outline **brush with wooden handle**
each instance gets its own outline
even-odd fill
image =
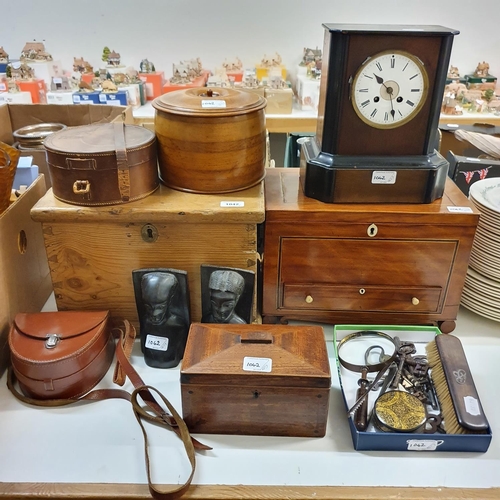
[[[433,381],[440,404],[446,433],[451,434],[484,433],[488,432],[489,425],[483,410],[469,367],[461,342],[457,337],[449,334],[440,334],[426,346],[427,355]]]

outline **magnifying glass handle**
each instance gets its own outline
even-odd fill
[[[368,423],[368,396],[365,396],[360,405],[356,410],[353,416],[353,422],[357,430],[361,431],[365,431],[367,427]],[[368,392],[367,390],[369,383],[367,376],[367,370],[363,370],[361,376],[358,382],[359,387],[356,394],[356,401],[360,400]]]

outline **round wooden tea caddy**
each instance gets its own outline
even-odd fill
[[[266,137],[264,109],[266,105],[265,99],[258,95],[232,89],[203,87],[170,92],[155,99],[152,104],[156,111],[155,130],[158,141],[158,155],[161,181],[169,187],[183,191],[198,193],[222,193],[243,190],[259,183],[265,176]]]

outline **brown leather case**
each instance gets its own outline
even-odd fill
[[[124,203],[143,198],[155,191],[159,185],[156,139],[154,133],[143,127],[118,123],[101,123],[75,127],[71,127],[50,135],[44,142],[50,176],[55,197],[67,203],[79,205],[108,205]]]
[[[109,311],[60,311],[58,312],[20,313],[16,315],[10,329],[9,340],[12,366],[22,391],[29,398],[43,399],[76,398],[90,391],[102,378],[108,370],[113,358],[114,342],[108,323]]]

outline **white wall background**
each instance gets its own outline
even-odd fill
[[[122,65],[138,67],[141,59],[147,58],[169,78],[172,73],[172,64],[184,59],[200,57],[205,68],[214,69],[226,59],[241,58],[245,67],[255,66],[265,54],[270,55],[278,52],[291,73],[301,59],[303,47],[322,47],[323,33],[322,23],[433,24],[439,24],[462,32],[455,38],[451,61],[463,75],[474,70],[478,62],[485,60],[490,63],[490,73],[500,78],[500,0],[456,0],[454,2],[439,0],[148,0],[0,0],[0,43],[12,58],[18,58],[26,41],[45,41],[46,48],[62,65],[65,70],[71,70],[74,56],[82,56],[97,69],[101,63],[102,48],[106,46],[122,55]]]

